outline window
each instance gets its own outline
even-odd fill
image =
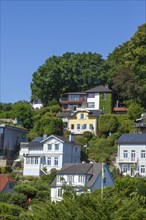
[[[63,193],[62,195],[62,189],[60,188],[58,188],[58,197],[62,197]]]
[[[123,165],[123,172],[126,173],[127,173],[128,169],[127,165]]]
[[[48,150],[52,150],[52,144],[48,144]]]
[[[131,153],[131,161],[134,161],[135,159],[135,150],[132,150]]]
[[[26,159],[26,164],[30,164],[30,158],[28,156]]]
[[[59,150],[59,144],[55,144],[55,150]]]
[[[67,178],[67,182],[71,183],[74,182],[74,176],[72,175],[68,175]]]
[[[88,104],[88,108],[94,108],[95,104],[94,102],[88,102],[87,106]]]
[[[35,164],[38,164],[38,157],[35,157]]]
[[[90,130],[94,130],[93,124],[90,124],[89,127]]]
[[[74,124],[71,124],[71,129],[74,130]]]
[[[77,147],[75,147],[75,152],[77,152]]]
[[[54,160],[54,165],[56,165],[57,167],[58,163],[58,157],[55,157]]]
[[[47,165],[51,165],[51,157],[48,157],[47,160]]]
[[[86,124],[83,124],[82,127],[82,129],[86,129]]]
[[[106,100],[106,93],[103,93],[102,96],[103,99]]]
[[[128,150],[124,150],[123,155],[124,158],[128,158]]]
[[[63,182],[64,180],[63,176],[61,175],[57,175],[57,182]]]
[[[88,93],[88,98],[94,98],[95,97],[95,93]]]
[[[86,178],[82,175],[79,175],[78,178],[78,182],[80,182],[84,183],[85,179]]]
[[[82,112],[80,115],[80,119],[85,119],[84,114]]]
[[[79,97],[80,99],[79,95],[69,95],[69,98],[68,99],[72,101],[79,101]]]
[[[141,165],[141,173],[145,173],[145,166],[143,165]]]
[[[103,183],[106,184],[106,177],[103,178]]]
[[[77,130],[80,130],[80,124],[77,124]]]
[[[141,150],[141,158],[145,158],[145,150]]]

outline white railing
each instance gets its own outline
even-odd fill
[[[121,163],[137,163],[137,159],[135,158],[129,157],[131,158],[122,158],[116,157],[116,162]]]

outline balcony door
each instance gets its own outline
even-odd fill
[[[131,161],[135,161],[135,150],[132,150],[131,153]]]

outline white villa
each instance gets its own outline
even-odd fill
[[[62,168],[57,174],[51,185],[51,201],[61,201],[64,191],[64,186],[69,186],[73,187],[77,195],[79,195],[84,192],[85,187],[87,188],[88,192],[90,192],[98,188],[103,188],[107,186],[112,186],[114,185],[114,181],[109,170],[107,165],[103,163],[80,163],[78,164],[64,164]]]
[[[81,147],[79,143],[75,142],[74,141],[74,137],[71,133],[69,140],[66,138],[55,135],[52,135],[48,137],[38,137],[30,142],[28,145],[28,154],[24,156],[24,164],[23,175],[26,176],[38,176],[42,173],[50,173],[51,168],[55,168],[56,170],[60,170],[65,163],[80,163]]]
[[[125,175],[136,176],[134,175],[138,174],[142,176],[146,176],[146,133],[136,133],[134,134],[123,134],[118,140],[118,154],[116,160],[117,167],[118,167],[121,172]]]

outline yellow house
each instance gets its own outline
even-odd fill
[[[83,134],[83,132],[88,131],[92,132],[93,134],[97,135],[98,125],[98,119],[101,113],[102,115],[103,113],[103,111],[101,110],[93,110],[81,109],[77,109],[75,112],[70,115],[68,122],[68,130],[73,133],[76,134]]]

